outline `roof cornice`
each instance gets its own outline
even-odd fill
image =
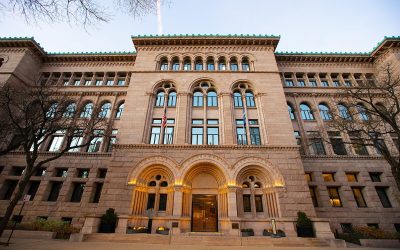
[[[136,52],[125,52],[127,51],[119,52],[47,52],[37,43],[33,37],[0,37],[0,48],[27,48],[32,49],[34,53],[38,55],[45,62],[70,62],[93,61],[135,61],[136,56]]]
[[[338,62],[343,63],[347,62],[354,63],[366,63],[373,62],[388,49],[394,47],[400,47],[400,36],[396,36],[388,37],[385,36],[383,40],[376,45],[371,52],[296,52],[291,52],[285,51],[286,52],[279,51],[274,53],[278,62],[318,62],[329,63]]]
[[[193,34],[179,35],[173,34],[175,35],[145,35],[131,36],[133,42],[135,47],[146,46],[162,45],[175,46],[182,46],[186,45],[191,46],[200,46],[204,45],[208,46],[213,45],[224,45],[228,46],[233,45],[243,45],[266,46],[273,46],[275,51],[281,36],[269,35],[239,35],[235,34],[221,35]]]

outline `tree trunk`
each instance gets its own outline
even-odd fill
[[[8,206],[5,214],[3,218],[0,223],[0,237],[1,237],[13,213],[15,207],[18,203],[22,196],[26,186],[31,176],[27,172],[19,183],[18,185],[18,189],[16,193],[10,202],[9,206]]]

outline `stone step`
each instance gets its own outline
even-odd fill
[[[221,233],[194,233],[179,235],[174,235],[170,236],[166,235],[150,234],[109,234],[96,233],[85,235],[84,241],[105,241],[126,242],[147,244],[180,245],[193,245],[218,246],[260,246],[283,247],[329,247],[330,245],[328,241],[322,239],[312,238],[285,237],[281,238],[274,238],[262,236],[244,237],[225,235]]]

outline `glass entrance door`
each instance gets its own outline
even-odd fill
[[[218,232],[218,226],[217,221],[218,223],[217,208],[217,199],[216,195],[193,195],[192,200],[192,232]]]

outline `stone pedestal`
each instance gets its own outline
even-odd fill
[[[117,226],[115,232],[115,233],[120,234],[126,234],[127,227],[128,223],[128,218],[121,216],[120,216],[118,220]]]
[[[86,234],[97,233],[99,228],[100,222],[100,218],[96,217],[86,217],[85,220],[83,227],[81,231],[82,234]]]
[[[332,232],[328,221],[316,221],[318,222],[313,222],[316,236],[318,238],[329,239],[333,239],[335,238],[333,233]]]

